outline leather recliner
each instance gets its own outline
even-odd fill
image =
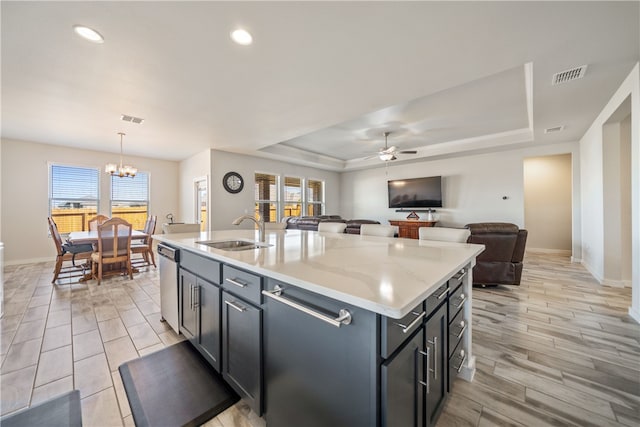
[[[478,256],[473,271],[473,285],[520,285],[526,241],[528,232],[524,229],[520,229],[517,225],[509,223],[475,223],[464,226],[471,231],[467,243],[485,244],[485,251]]]

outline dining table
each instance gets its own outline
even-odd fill
[[[96,229],[91,231],[82,231],[70,232],[67,241],[73,244],[97,244],[98,240],[98,232]],[[136,230],[132,230],[132,235],[131,240],[140,240],[148,237],[148,234],[141,231]]]
[[[97,245],[98,241],[98,230],[93,230],[91,231],[82,231],[70,232],[66,241],[72,244],[90,244]],[[131,241],[145,239],[149,234],[137,230],[131,230]],[[82,270],[87,270],[84,275],[79,281],[82,282],[92,279],[91,269],[90,264],[85,264]],[[132,270],[136,274],[139,270],[135,266]]]

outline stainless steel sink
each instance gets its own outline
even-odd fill
[[[257,249],[267,247],[272,245],[246,240],[225,240],[223,241],[197,241],[194,243],[205,245],[213,248],[218,249],[229,251],[240,251],[244,250]]]

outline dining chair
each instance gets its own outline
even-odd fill
[[[51,236],[56,248],[56,259],[54,269],[54,275],[51,283],[55,284],[60,274],[65,274],[69,273],[69,277],[79,277],[84,276],[84,270],[83,266],[76,266],[74,260],[87,260],[91,257],[91,252],[72,253],[65,250],[63,244],[62,239],[55,222],[50,216],[47,219]],[[65,261],[71,263],[71,265],[64,265]]]
[[[155,231],[157,220],[157,216],[149,216],[146,221],[143,231],[147,236],[144,239],[135,241],[131,245],[131,254],[141,254],[141,258],[132,259],[132,265],[139,266],[149,265],[153,264],[154,267],[156,267],[155,259],[153,249],[153,241],[152,236]]]
[[[471,231],[467,229],[440,227],[420,227],[418,231],[420,240],[446,241],[451,242],[466,243]]]
[[[89,231],[96,231],[98,226],[108,220],[110,218],[106,216],[101,214],[99,214],[94,217],[88,220],[88,227]]]
[[[131,245],[132,225],[126,221],[120,218],[112,218],[97,226],[98,237],[97,244],[97,251],[91,254],[92,266],[92,277],[97,280],[99,285],[105,272],[104,266],[119,263],[124,263],[126,267],[126,271],[132,280],[133,278],[133,272],[131,262]],[[122,269],[116,269],[108,272],[111,273],[119,273]]]
[[[386,237],[394,237],[397,232],[397,227],[392,225],[372,224],[362,224],[360,228],[360,234],[363,235],[379,236]]]
[[[344,232],[346,228],[346,224],[344,223],[332,222],[320,222],[318,225],[318,231],[320,232],[339,233],[344,233]]]

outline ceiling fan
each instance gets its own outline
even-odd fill
[[[368,158],[378,157],[382,161],[386,161],[384,162],[395,160],[397,159],[397,154],[417,154],[417,150],[406,150],[398,151],[396,146],[388,146],[388,136],[392,133],[387,131],[383,133],[385,140],[385,144],[384,148],[380,148],[380,149],[376,155]]]

